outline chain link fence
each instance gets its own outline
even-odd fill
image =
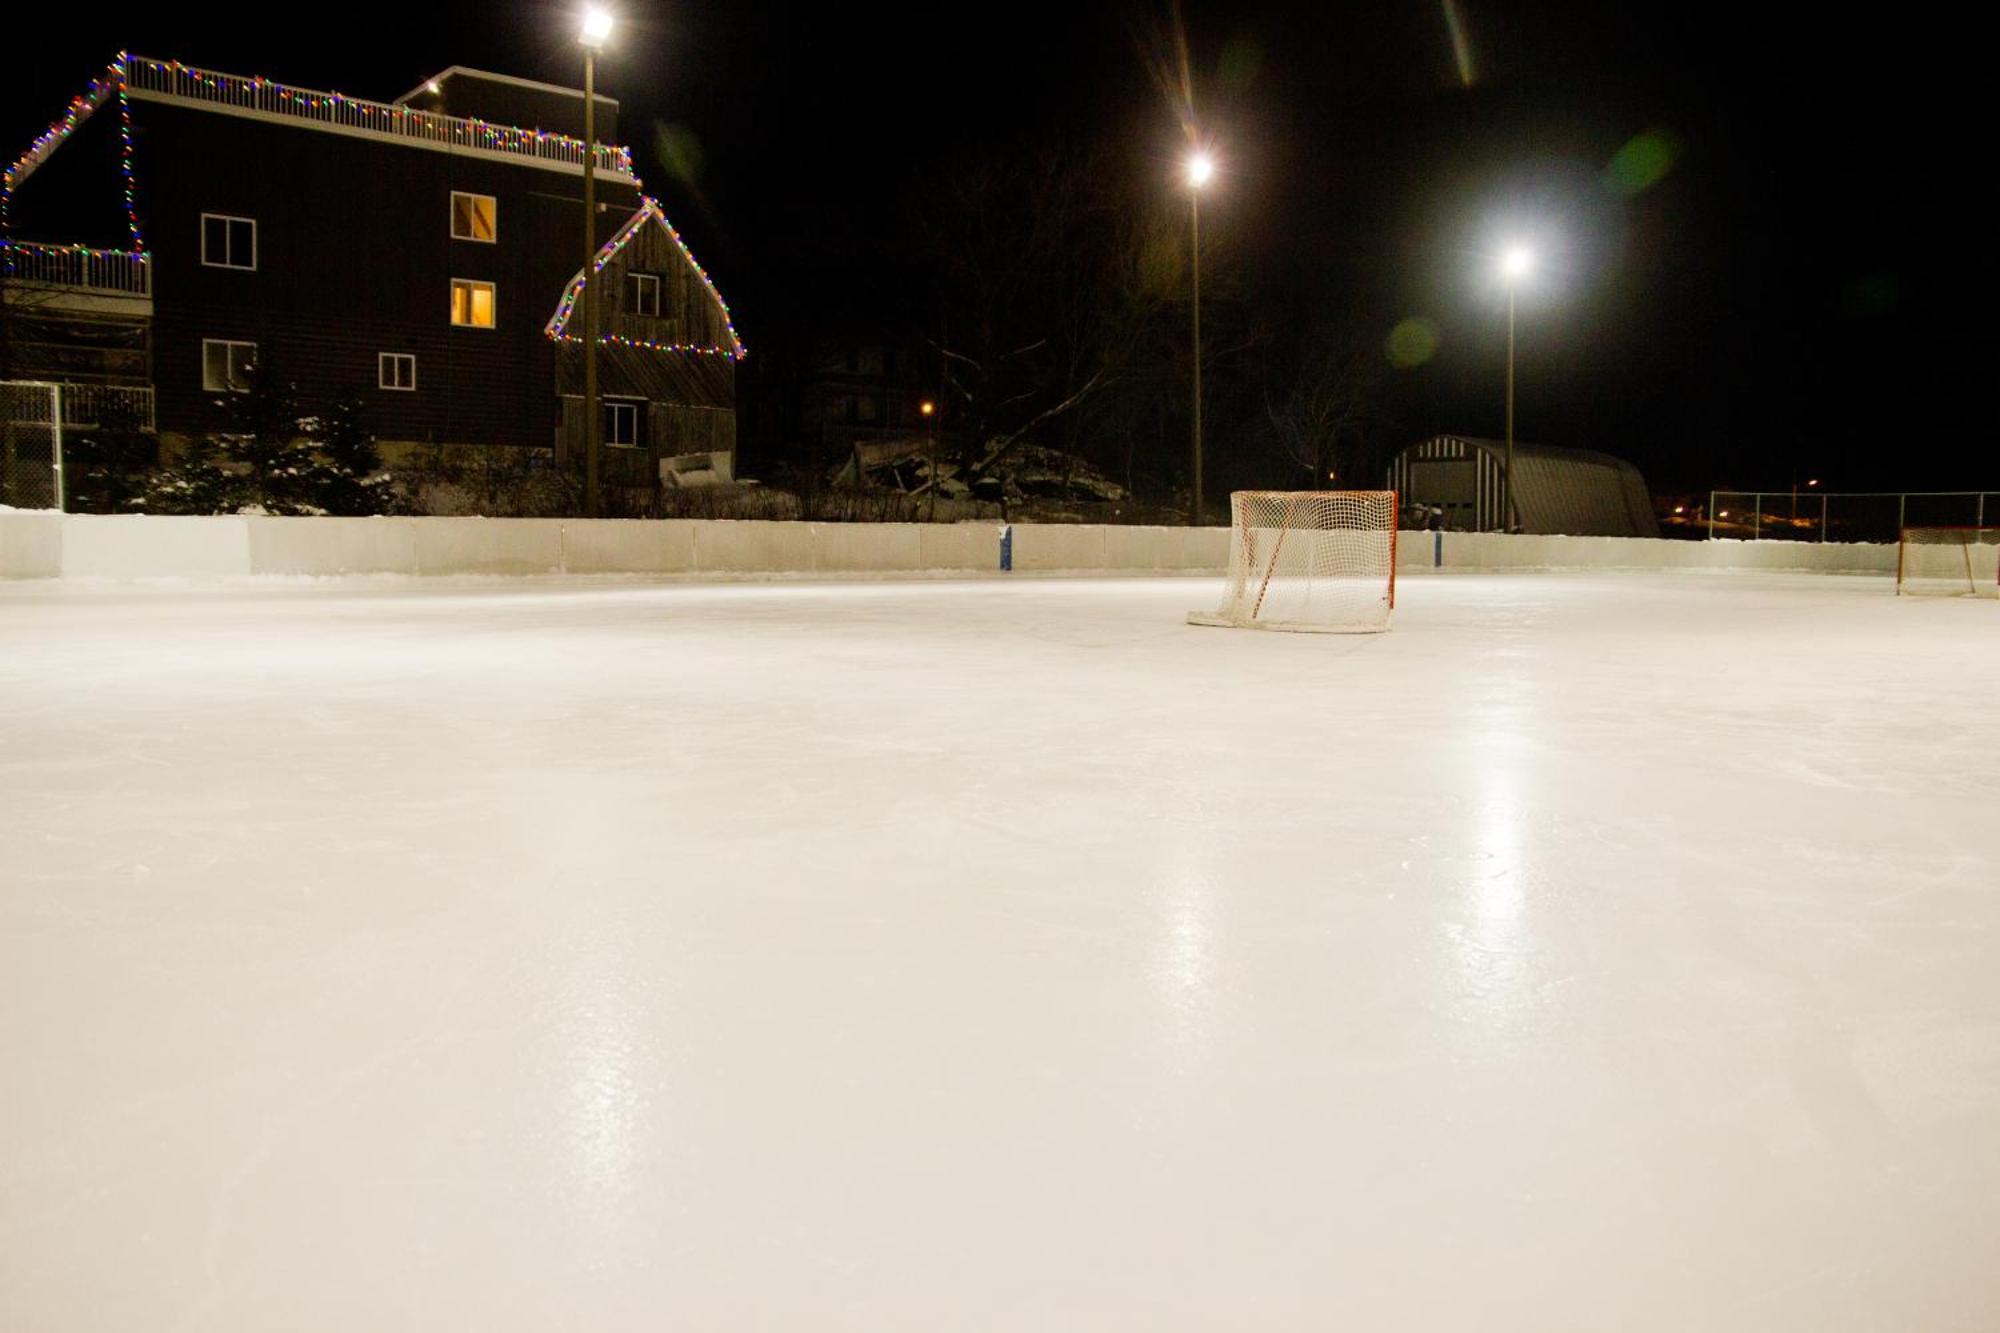
[[[59,386],[49,383],[0,380],[0,505],[21,509],[63,509],[64,503],[63,452]]]
[[[1858,542],[1896,542],[1906,526],[1974,526],[2000,521],[2000,491],[1902,492],[1824,492],[1814,488],[1773,492],[1711,491],[1707,508],[1693,517],[1706,537],[1763,540]]]

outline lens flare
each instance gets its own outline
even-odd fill
[[[1612,192],[1629,197],[1640,193],[1656,184],[1669,173],[1680,156],[1681,146],[1678,137],[1668,131],[1653,129],[1635,136],[1620,148],[1605,169],[1603,176],[1606,185]]]
[[[1468,89],[1474,85],[1476,74],[1470,42],[1461,14],[1455,0],[1441,0],[1444,19],[1450,42],[1456,71],[1462,86]]]
[[[1392,365],[1399,369],[1412,369],[1426,363],[1435,356],[1439,345],[1439,334],[1435,324],[1421,317],[1409,317],[1396,324],[1388,336],[1386,344],[1387,356]]]

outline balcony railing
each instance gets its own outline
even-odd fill
[[[475,118],[460,118],[328,92],[293,87],[259,77],[238,76],[137,56],[127,57],[127,87],[137,93],[153,92],[196,101],[405,138],[582,166],[585,148],[582,140],[559,134],[492,124]],[[633,169],[628,148],[600,143],[596,148],[597,170],[630,177]]]
[[[63,383],[61,387],[62,418],[65,429],[96,427],[111,423],[149,432],[155,429],[154,390],[151,386],[121,386]]]
[[[11,240],[0,243],[0,274],[23,282],[112,294],[145,297],[151,296],[150,255],[146,252],[106,250]]]

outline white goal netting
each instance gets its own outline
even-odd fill
[[[1398,497],[1394,491],[1330,491],[1326,492],[1234,492],[1228,575],[1221,606],[1215,613],[1191,613],[1190,624],[1322,632],[1373,632],[1387,629],[1394,604]]]
[[[1902,531],[1899,549],[1897,591],[1899,595],[1966,596],[2000,598],[2000,526],[1942,526],[1938,527],[1907,527]]]

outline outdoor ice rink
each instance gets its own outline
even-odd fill
[[[2000,606],[1897,598],[1883,578],[1691,575],[1411,577],[1390,634],[1310,637],[1186,627],[1184,612],[1216,604],[1216,579],[691,585],[363,579],[234,587],[0,584],[0,1330],[120,1330],[1966,1330],[2000,1329]]]

